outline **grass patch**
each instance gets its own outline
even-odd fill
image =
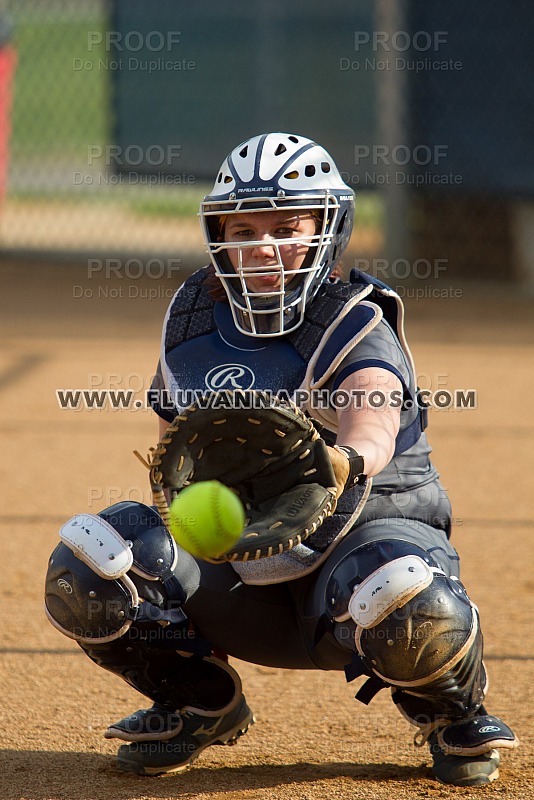
[[[141,215],[167,217],[182,217],[193,216],[197,214],[201,200],[211,190],[211,184],[200,184],[194,187],[185,187],[175,191],[171,194],[158,194],[156,189],[152,195],[148,193],[141,197],[137,197],[129,203],[131,210]],[[364,191],[357,194],[355,221],[360,227],[380,227],[383,222],[383,201],[377,192]]]
[[[12,121],[11,148],[15,156],[69,153],[86,154],[88,145],[103,144],[108,140],[110,131],[110,76],[106,70],[99,68],[101,59],[106,60],[103,47],[88,50],[88,32],[104,30],[106,20],[104,14],[81,20],[62,21],[56,17],[39,21],[30,21],[25,15],[18,19],[14,9],[14,42],[17,53]]]
[[[170,193],[160,193],[154,188],[142,196],[136,197],[129,202],[130,209],[139,215],[148,216],[171,217],[194,217],[198,212],[200,203],[203,198],[211,189],[211,184],[199,184],[194,187],[185,187],[175,190]]]

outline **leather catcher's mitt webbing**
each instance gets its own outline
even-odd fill
[[[336,482],[331,461],[324,442],[311,421],[295,406],[281,401],[269,394],[252,390],[211,394],[176,417],[152,453],[149,465],[151,486],[160,515],[168,525],[169,511],[163,489],[169,489],[172,496],[191,483],[215,479],[235,490],[246,509],[246,526],[238,542],[221,560],[251,560],[278,554],[290,549],[314,533],[326,517],[333,513],[336,503]]]

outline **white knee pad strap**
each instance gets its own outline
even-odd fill
[[[348,609],[349,615],[359,627],[366,629],[374,627],[393,611],[401,607],[433,581],[433,571],[419,556],[409,555],[394,560],[385,564],[370,575],[355,588],[349,602]]]

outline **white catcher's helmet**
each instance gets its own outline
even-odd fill
[[[318,144],[302,136],[283,133],[270,133],[254,137],[237,146],[222,164],[212,191],[201,203],[200,214],[205,242],[216,272],[227,294],[236,326],[243,333],[257,337],[281,336],[298,327],[303,321],[306,307],[331,273],[346,247],[351,236],[354,214],[354,192],[343,181],[331,156]],[[271,242],[279,263],[267,269],[271,272],[282,271],[281,289],[268,293],[255,292],[247,289],[246,280],[266,271],[243,265],[242,251],[265,242],[227,243],[222,241],[220,218],[233,214],[282,210],[313,212],[317,220],[315,235],[302,238],[276,239]],[[301,268],[290,272],[283,266],[279,247],[287,243],[308,245],[309,249]],[[239,249],[238,267],[233,268],[228,255],[229,248]]]

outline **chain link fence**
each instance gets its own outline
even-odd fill
[[[360,267],[396,284],[413,278],[483,278],[534,281],[532,236],[534,163],[528,140],[534,97],[529,70],[534,59],[527,34],[528,4],[520,1],[513,15],[496,2],[447,3],[395,0],[337,0],[327,6],[317,0],[282,2],[197,0],[194,6],[159,0],[0,0],[0,251],[5,254],[63,257],[179,255],[200,265],[204,257],[196,210],[228,148],[264,130],[292,130],[319,141],[331,151],[346,179],[358,193],[356,225],[346,265]]]
[[[17,0],[3,5],[4,27],[11,30],[10,43],[16,62],[11,88],[5,84],[3,94],[12,93],[8,177],[1,222],[1,245],[4,253],[22,252],[28,255],[76,257],[94,253],[145,255],[155,252],[202,251],[195,215],[200,197],[207,186],[198,184],[172,189],[132,173],[126,181],[118,178],[116,163],[109,154],[114,141],[115,118],[112,71],[106,63],[109,56],[105,43],[111,27],[111,5],[103,0]]]

